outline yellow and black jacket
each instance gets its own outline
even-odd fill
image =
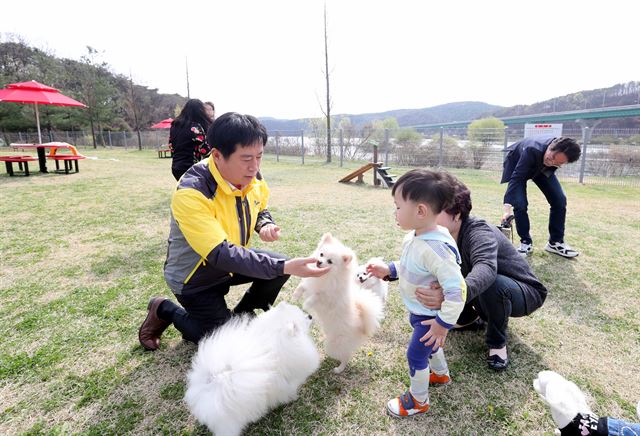
[[[269,279],[283,275],[284,261],[248,249],[252,229],[258,231],[264,225],[274,221],[266,208],[270,190],[259,173],[242,191],[233,189],[221,176],[211,157],[193,166],[182,176],[172,197],[170,231],[167,256],[164,268],[164,277],[174,294],[193,294],[229,280],[232,274],[236,273],[261,279]]]

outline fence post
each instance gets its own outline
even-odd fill
[[[340,167],[343,167],[343,152],[344,148],[343,137],[343,130],[341,127],[339,130],[339,135],[340,155]]]
[[[276,162],[279,162],[279,140],[280,132],[278,131],[276,131],[275,140],[276,158]]]
[[[110,148],[113,148],[111,135],[111,131],[109,129],[108,134],[108,139]]]
[[[18,135],[19,139],[19,143],[22,143],[23,141],[21,132],[19,130]]]
[[[127,147],[127,132],[125,131],[121,132],[123,133],[123,138],[124,148],[126,151]]]
[[[443,141],[444,131],[443,133],[444,128],[442,125],[440,128],[439,148],[438,167],[442,168],[443,164]]]
[[[587,148],[588,143],[589,139],[589,126],[582,126],[582,140],[583,144],[582,149],[582,155],[580,171],[579,178],[579,184],[583,184],[585,170],[586,166]]]
[[[301,139],[301,146],[302,164],[304,165],[305,150],[304,143],[304,131],[302,130],[300,131]]]
[[[385,148],[385,160],[384,165],[387,166],[388,166],[389,146],[389,129],[387,128],[385,128],[385,138],[384,142]]]
[[[506,152],[508,145],[508,131],[507,133],[508,126],[505,126],[504,129],[504,138],[503,151]]]

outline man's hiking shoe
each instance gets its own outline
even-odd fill
[[[437,374],[434,372],[430,372],[429,384],[432,385],[447,385],[451,383],[451,378],[448,372],[445,374],[441,375]]]
[[[524,256],[527,256],[531,254],[533,250],[533,246],[532,243],[521,243],[519,248],[517,249],[518,253],[519,253]]]
[[[423,403],[418,402],[408,390],[400,396],[388,401],[387,405],[387,409],[390,414],[396,417],[405,417],[425,413],[429,409],[429,405],[428,401]]]
[[[574,250],[567,244],[563,242],[548,242],[545,247],[546,251],[568,258],[572,258],[577,256],[580,254],[575,250]]]

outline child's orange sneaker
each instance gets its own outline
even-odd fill
[[[396,417],[402,417],[411,416],[427,412],[429,408],[429,403],[427,402],[421,403],[415,399],[408,389],[404,394],[388,401],[387,405],[387,409],[390,414]]]
[[[440,375],[435,373],[436,372],[431,372],[430,375],[429,380],[429,384],[432,385],[447,385],[451,383],[451,378],[448,372],[444,374]]]

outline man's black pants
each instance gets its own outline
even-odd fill
[[[182,333],[183,339],[196,343],[203,337],[225,323],[234,315],[245,313],[252,313],[256,309],[268,310],[275,301],[279,292],[290,276],[286,275],[271,279],[258,279],[238,274],[234,274],[230,280],[194,294],[182,295],[175,295],[182,308],[169,300],[164,301],[158,308],[158,316],[162,319],[172,322],[175,328]],[[228,307],[225,298],[231,287],[239,284],[252,283],[232,312]],[[282,255],[262,250],[255,250],[275,258],[281,259],[286,257]]]

